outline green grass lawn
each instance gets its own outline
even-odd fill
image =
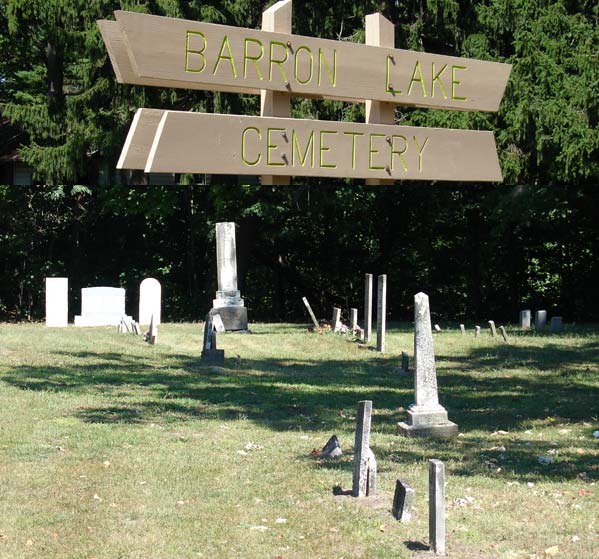
[[[0,325],[0,558],[184,559],[189,558],[300,559],[401,558],[427,555],[428,519],[428,458],[439,458],[447,464],[447,548],[450,558],[599,558],[599,441],[591,434],[599,428],[599,329],[571,329],[558,336],[513,333],[509,345],[484,333],[478,340],[455,329],[434,336],[441,401],[460,428],[460,436],[452,441],[404,439],[395,432],[413,398],[412,379],[398,374],[401,350],[412,354],[413,336],[408,326],[390,328],[385,356],[335,334],[317,335],[297,325],[252,325],[253,334],[219,334],[218,343],[227,352],[224,368],[200,364],[202,326],[193,324],[166,324],[159,326],[159,345],[147,346],[138,337],[117,335],[116,328],[48,329],[41,325]],[[373,400],[371,444],[379,465],[378,496],[361,500],[333,494],[333,488],[351,489],[352,453],[357,401]],[[413,518],[409,524],[399,524],[390,514],[395,480],[401,476],[416,489]],[[336,432],[345,456],[327,463],[309,455]]]

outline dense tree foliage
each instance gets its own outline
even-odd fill
[[[113,169],[136,107],[258,114],[259,102],[255,96],[126,86],[116,82],[95,19],[110,18],[114,8],[257,28],[266,2],[254,0],[121,0],[4,0],[0,2],[0,135],[6,151],[14,146],[24,161],[35,169],[36,187],[0,186],[0,317],[31,318],[43,316],[43,278],[47,275],[69,275],[75,300],[80,287],[103,284],[127,286],[132,308],[139,280],[151,274],[162,282],[168,319],[201,319],[215,294],[214,222],[226,220],[238,222],[238,255],[241,286],[253,319],[295,319],[302,316],[301,296],[307,294],[322,315],[334,304],[361,306],[364,272],[389,274],[389,305],[392,319],[409,318],[412,294],[421,289],[430,293],[434,308],[442,317],[468,319],[491,317],[514,319],[519,308],[542,306],[572,319],[593,319],[599,311],[597,255],[599,251],[599,5],[597,1],[500,0],[457,2],[453,0],[355,1],[294,0],[294,33],[359,42],[364,40],[363,16],[378,10],[395,23],[397,47],[512,63],[513,71],[500,111],[495,114],[396,108],[397,122],[406,124],[495,130],[505,180],[503,184],[408,183],[374,187],[351,181],[296,179],[290,187],[265,187],[232,177],[214,177],[211,186],[200,185],[183,176],[179,186],[148,186],[142,173],[134,175],[131,186]],[[291,112],[296,117],[360,121],[364,105],[294,98]]]

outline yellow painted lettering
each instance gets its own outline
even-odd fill
[[[420,83],[422,91],[424,97],[427,97],[427,94],[424,79],[422,72],[421,66],[418,60],[415,65],[409,85],[407,93],[408,97],[411,94],[413,85],[418,82]]]
[[[352,138],[352,169],[356,169],[356,138],[359,136],[363,136],[364,134],[365,133],[357,132],[344,132],[344,135],[351,136]]]
[[[259,129],[255,127],[248,127],[242,131],[242,144],[241,149],[242,155],[242,159],[245,164],[249,166],[255,166],[260,162],[261,158],[261,154],[258,150],[258,154],[255,160],[251,161],[247,159],[246,154],[246,146],[247,134],[251,131],[255,132],[258,138],[256,139],[261,140],[261,134]]]
[[[284,166],[285,164],[284,162],[272,161],[271,156],[271,152],[278,147],[276,143],[273,143],[272,136],[273,132],[283,132],[286,130],[283,128],[267,128],[267,166]]]
[[[402,135],[392,135],[391,144],[391,165],[390,165],[392,172],[394,169],[394,156],[398,156],[401,162],[403,168],[406,173],[408,168],[403,156],[403,154],[408,150],[408,145],[406,137]],[[400,138],[403,143],[403,148],[398,150],[395,145],[395,140]]]
[[[331,65],[325,58],[323,50],[319,48],[318,78],[318,85],[321,85],[322,69],[324,65],[326,72],[332,86],[335,87],[336,85],[336,72],[337,68],[336,61],[337,63],[336,49],[333,49],[332,70],[331,69]]]
[[[186,48],[185,71],[192,73],[199,73],[203,71],[206,65],[206,59],[204,52],[207,46],[207,41],[205,36],[201,32],[191,31],[186,31]],[[192,67],[192,59],[190,55],[198,55],[201,62],[201,67]],[[192,39],[199,39],[202,43],[200,49],[192,48]]]
[[[295,166],[295,157],[296,151],[298,156],[300,164],[303,167],[305,163],[308,156],[308,151],[312,152],[311,153],[311,168],[314,168],[315,159],[314,144],[314,130],[311,131],[304,153],[302,155],[301,147],[295,129],[292,129],[292,143],[291,166]]]
[[[338,166],[334,163],[324,164],[324,153],[330,151],[330,147],[324,145],[325,137],[326,134],[330,134],[335,135],[339,133],[336,131],[332,131],[320,130],[320,150],[319,148],[320,155],[320,168],[335,168]]]
[[[425,148],[429,140],[429,136],[428,138],[427,136],[421,148],[416,137],[415,135],[413,138],[418,151],[419,165],[418,164],[419,169],[418,169],[420,173],[422,170],[422,156]]]
[[[386,67],[386,91],[387,93],[391,93],[393,95],[397,94],[401,94],[401,90],[398,89],[394,89],[390,83],[390,77],[392,57],[389,55],[387,56]]]
[[[297,48],[295,53],[294,70],[294,77],[296,81],[300,84],[304,85],[309,83],[312,79],[313,75],[313,66],[314,62],[312,53],[309,47],[305,46],[301,46]],[[303,80],[299,78],[299,56],[301,52],[307,53],[307,60],[309,63],[309,71],[307,79]]]
[[[431,72],[432,76],[431,87],[431,97],[435,97],[435,82],[437,82],[442,93],[444,99],[448,99],[446,93],[442,80],[441,82],[441,76],[446,69],[448,64],[444,64],[439,72],[435,73],[435,64],[436,63],[432,62]]]
[[[288,59],[289,53],[287,45],[281,42],[277,41],[273,41],[270,43],[269,56],[269,81],[272,81],[273,64],[278,66],[284,81],[288,83],[288,79],[285,72],[283,65]],[[274,58],[274,47],[278,46],[283,48],[284,52],[284,56],[278,59]]]
[[[373,138],[385,138],[385,134],[375,133],[371,133],[370,136],[369,160],[369,170],[384,170],[384,166],[376,165],[373,164],[373,155],[378,154],[380,150],[373,149]]]
[[[261,41],[251,38],[245,38],[244,43],[244,78],[247,78],[247,73],[248,61],[252,61],[259,79],[263,81],[263,77],[258,63],[262,58],[264,54],[264,47]],[[249,55],[249,47],[250,42],[259,45],[260,51],[258,55]]]
[[[456,86],[462,83],[456,79],[456,70],[467,70],[467,66],[460,66],[452,65],[452,99],[455,100],[465,101],[468,99],[465,97],[456,95]]]
[[[233,76],[235,79],[237,76],[237,74],[233,56],[231,50],[229,40],[226,34],[223,39],[217,60],[213,69],[213,75],[216,75],[221,60],[228,60],[230,63]],[[228,55],[223,54],[226,48]]]

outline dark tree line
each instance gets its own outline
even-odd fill
[[[194,177],[181,175],[178,186],[151,186],[141,173],[125,180],[114,166],[136,107],[258,114],[260,104],[255,96],[126,86],[117,83],[94,20],[109,17],[116,8],[257,28],[266,2],[238,1],[156,0],[152,1],[6,0],[0,3],[0,156],[16,154],[35,170],[34,186],[0,186],[0,318],[29,319],[43,317],[43,278],[48,275],[68,275],[73,292],[71,310],[78,313],[78,288],[101,284],[127,287],[132,312],[140,279],[151,275],[162,282],[167,319],[201,319],[210,306],[216,287],[214,225],[218,220],[238,223],[238,264],[241,287],[253,320],[295,320],[304,316],[300,296],[307,295],[320,316],[328,315],[331,305],[362,306],[364,272],[388,273],[388,303],[391,319],[410,318],[412,294],[420,290],[428,292],[437,315],[449,319],[515,319],[520,308],[546,308],[571,320],[594,320],[599,311],[599,189],[599,1],[500,0],[464,2],[445,0],[382,2],[294,0],[294,33],[362,42],[364,14],[380,11],[396,24],[397,47],[513,63],[513,72],[498,114],[396,108],[397,122],[405,124],[494,130],[504,174],[504,184],[403,182],[392,186],[365,186],[358,182],[321,179],[294,179],[292,186],[262,187],[253,180],[214,175],[211,185],[198,184]],[[363,105],[294,98],[292,108],[294,117],[362,121]]]

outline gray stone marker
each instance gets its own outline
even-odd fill
[[[439,404],[433,341],[430,318],[429,297],[423,293],[419,293],[414,296],[415,305],[414,361],[415,365],[414,383],[415,387],[415,403],[409,406],[407,421],[398,424],[398,430],[400,434],[408,436],[452,437],[458,434],[458,425],[448,420],[448,413],[443,406]]]
[[[407,352],[402,352],[401,357],[401,371],[404,373],[408,373],[409,369],[409,356]]]
[[[377,300],[377,351],[384,353],[386,348],[386,298],[387,274],[378,275],[377,288],[378,295]]]
[[[509,341],[508,335],[505,327],[504,326],[500,326],[499,328],[504,341],[507,342]]]
[[[149,344],[154,345],[157,343],[158,332],[157,331],[157,325],[155,321],[154,315],[151,315],[147,341]]]
[[[373,278],[372,274],[365,274],[365,292],[364,315],[364,341],[369,344],[371,340],[372,330],[372,302],[373,282]]]
[[[479,337],[481,332],[481,327],[477,325],[476,327],[475,325],[475,337]]]
[[[552,317],[550,323],[550,332],[553,333],[560,333],[562,330],[562,317]]]
[[[540,310],[535,312],[535,323],[534,325],[536,330],[540,331],[545,329],[547,320],[547,311],[545,310]]]
[[[494,321],[490,320],[489,319],[488,323],[490,334],[492,337],[496,337],[497,333],[496,331],[496,327]]]
[[[519,322],[520,328],[525,329],[529,329],[531,326],[531,310],[526,309],[528,310],[524,310],[520,311],[519,320]]]
[[[356,308],[351,308],[350,311],[350,316],[351,328],[353,334],[355,332],[358,325],[358,309]]]
[[[306,297],[303,297],[302,300],[308,311],[314,325],[315,329],[319,329],[319,325],[317,320]]]
[[[435,323],[434,328],[437,333],[442,331],[441,330],[441,329],[439,325]]]
[[[334,307],[333,312],[331,326],[333,332],[337,332],[339,330],[341,323],[340,319],[341,313],[341,309],[339,308]]]
[[[213,322],[213,310],[206,315],[204,331],[203,347],[201,355],[201,360],[203,363],[218,364],[224,364],[224,350],[217,349],[216,344],[216,335]]]
[[[218,290],[213,301],[213,308],[219,310],[224,308],[227,312],[220,312],[226,331],[247,330],[247,309],[244,305],[244,301],[238,289],[237,278],[235,223],[231,222],[216,223],[217,276],[218,280]]]
[[[445,468],[443,462],[432,458],[429,462],[429,542],[434,552],[439,555],[445,555]]]
[[[68,278],[56,277],[48,277],[45,281],[46,288],[45,292],[46,314],[46,327],[64,327],[68,326]]]
[[[356,419],[356,429],[354,451],[354,468],[352,482],[352,495],[356,497],[374,496],[376,492],[376,479],[377,469],[376,460],[369,446],[370,436],[372,405],[372,401],[367,400],[358,402],[358,411]]]
[[[465,326],[464,324],[460,324],[460,329],[463,336],[465,336],[466,335],[466,331]]]
[[[392,512],[393,516],[402,523],[408,522],[411,518],[412,506],[414,498],[414,489],[410,487],[405,480],[397,479],[396,482],[396,486],[393,503]]]

